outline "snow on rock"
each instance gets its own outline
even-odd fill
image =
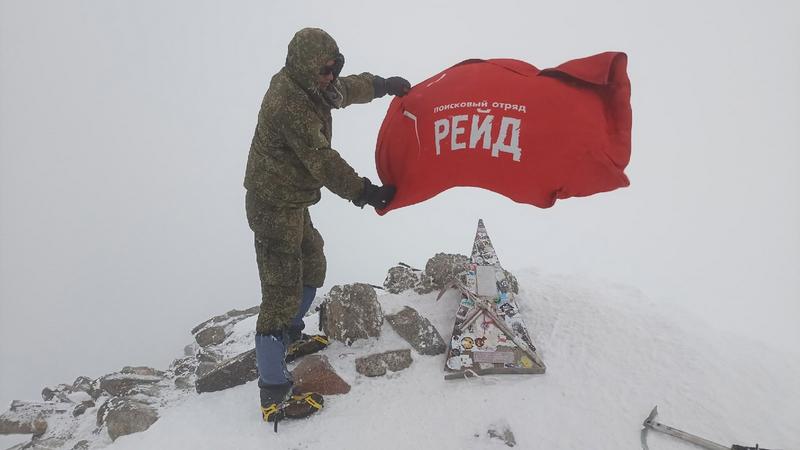
[[[357,373],[355,359],[408,345],[388,324],[382,326],[380,338],[361,339],[348,346],[336,341],[323,351],[334,369],[352,388],[349,394],[327,397],[324,409],[308,419],[282,422],[276,435],[260,418],[257,384],[253,382],[224,391],[185,397],[183,401],[159,412],[161,417],[147,432],[120,437],[112,449],[166,448],[310,449],[404,449],[411,448],[462,449],[507,448],[506,429],[517,448],[586,449],[638,449],[641,423],[655,404],[659,405],[660,421],[726,445],[759,443],[766,448],[800,449],[800,382],[799,358],[731,334],[719,334],[681,310],[652,301],[635,289],[566,276],[551,276],[529,271],[517,274],[521,289],[519,301],[524,319],[548,369],[544,375],[499,375],[451,381],[443,380],[443,356],[418,355],[408,369],[374,378]],[[387,294],[377,298],[385,312],[396,312],[409,305],[441,330],[451,330],[459,294],[452,290],[436,302],[434,294],[418,295],[408,290],[401,294]],[[688,450],[690,446],[671,437],[650,432],[649,443],[652,450]],[[245,339],[250,331],[241,329],[228,339]],[[308,316],[307,327],[316,326],[316,316]]]

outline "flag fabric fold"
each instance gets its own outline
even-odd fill
[[[424,201],[452,187],[467,186],[489,189],[518,202],[548,208],[558,199],[586,196],[627,186],[629,182],[624,170],[630,160],[632,115],[630,104],[630,83],[626,72],[627,55],[617,52],[608,52],[570,61],[553,68],[540,70],[527,62],[511,59],[465,60],[414,86],[407,96],[393,99],[379,133],[376,149],[377,170],[382,183],[396,185],[397,193],[390,205],[379,214]]]

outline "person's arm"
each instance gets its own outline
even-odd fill
[[[337,78],[338,87],[343,97],[343,101],[341,107],[343,108],[352,104],[361,104],[370,102],[376,97],[373,82],[376,77],[367,72],[356,75],[351,75]]]
[[[365,72],[358,75],[353,75],[337,78],[339,89],[343,96],[342,108],[357,103],[367,103],[376,98],[384,97],[387,94],[401,96],[405,95],[411,88],[410,83],[406,80],[400,77],[390,77],[385,79],[382,77]]]

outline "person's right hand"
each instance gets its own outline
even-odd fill
[[[364,179],[364,188],[360,196],[352,202],[357,206],[364,208],[363,207],[368,204],[376,209],[382,209],[386,208],[393,198],[397,189],[391,185],[387,185],[377,186],[371,183],[369,179],[365,177]]]

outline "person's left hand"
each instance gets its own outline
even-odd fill
[[[388,77],[385,81],[386,92],[391,95],[399,96],[401,97],[405,95],[410,91],[411,87],[410,83],[405,79],[398,76]]]

